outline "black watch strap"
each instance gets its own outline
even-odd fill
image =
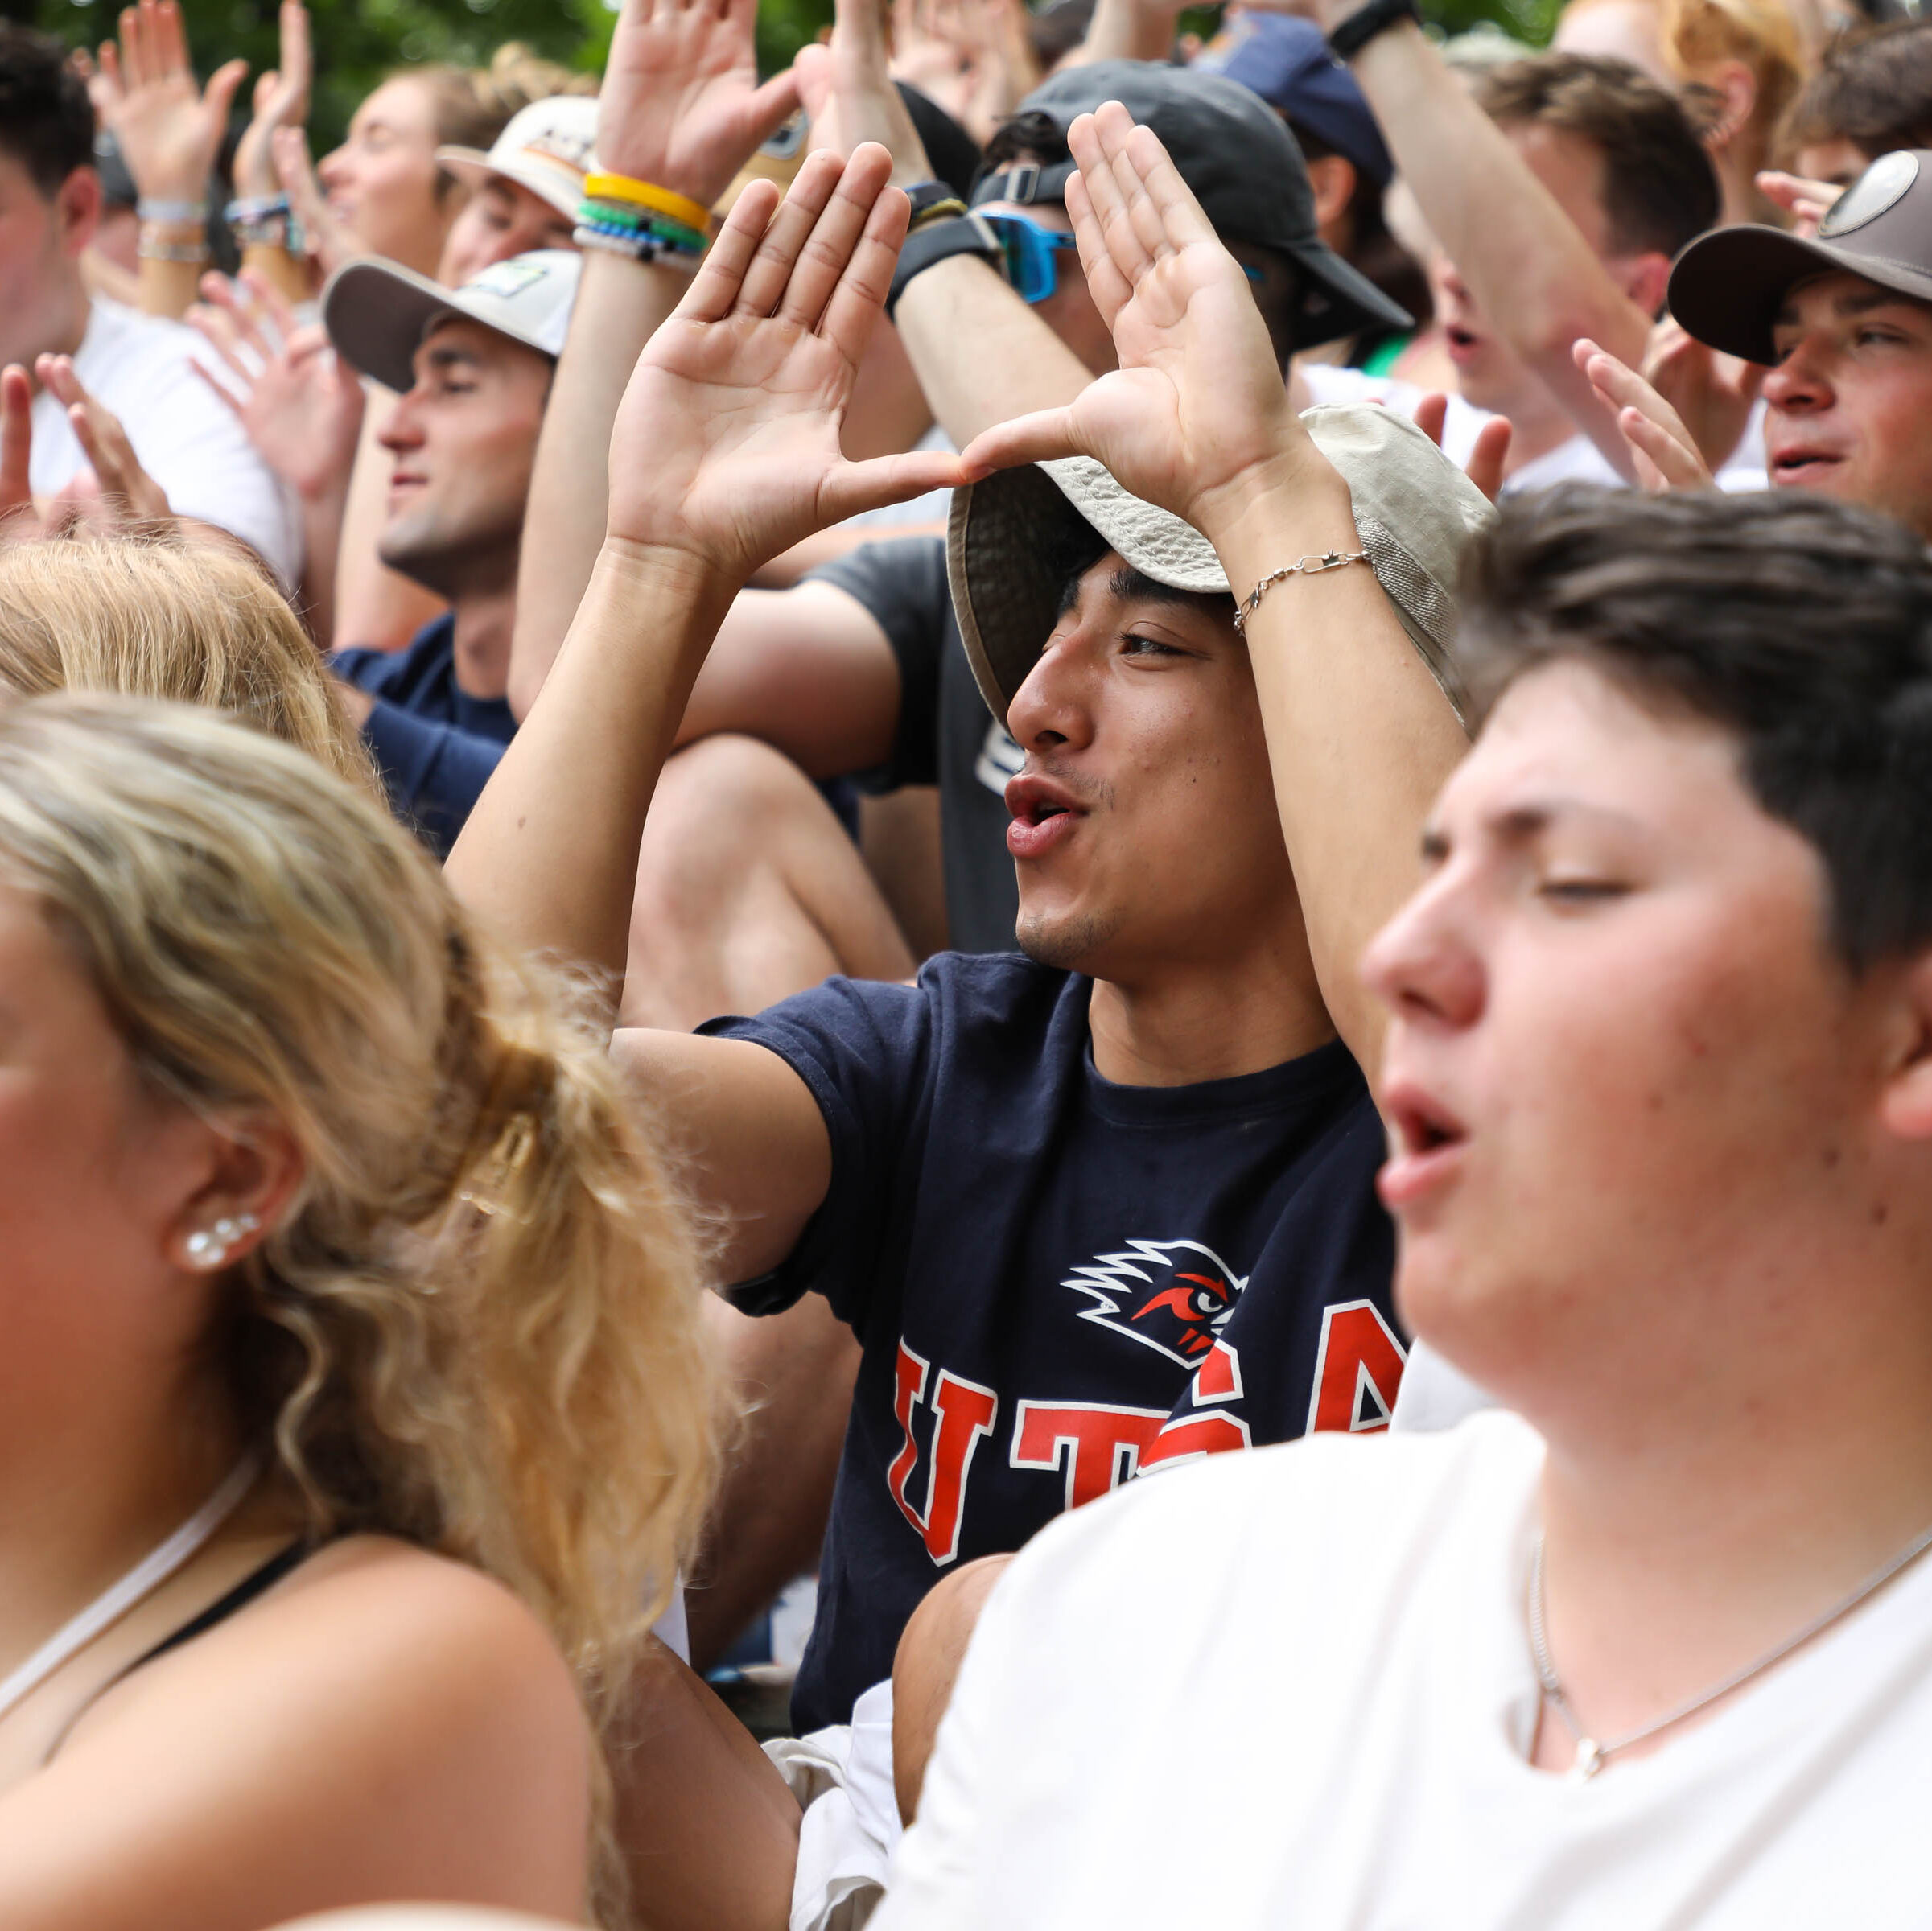
[[[1003,250],[988,224],[977,216],[970,214],[934,221],[909,235],[901,249],[885,304],[888,317],[892,317],[904,290],[915,276],[939,261],[955,256],[974,255],[987,260],[1003,273]]]
[[[1329,47],[1337,60],[1348,60],[1370,41],[1397,22],[1406,19],[1420,22],[1415,0],[1367,0],[1367,3],[1341,21],[1329,35]]]

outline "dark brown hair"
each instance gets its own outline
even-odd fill
[[[1673,257],[1694,237],[1716,224],[1721,208],[1715,171],[1691,120],[1675,95],[1626,62],[1612,57],[1556,52],[1508,63],[1480,76],[1475,97],[1493,119],[1505,126],[1531,123],[1582,138],[1597,148],[1603,159],[1602,201],[1613,246],[1621,252],[1654,252]]]
[[[1849,31],[1835,39],[1825,51],[1819,69],[1794,99],[1779,131],[1778,150],[1790,159],[1802,148],[1843,139],[1860,149],[1868,160],[1895,150],[1932,147],[1932,20],[1909,19]]]
[[[1639,493],[1572,484],[1502,503],[1496,526],[1471,550],[1462,584],[1460,659],[1481,716],[1517,677],[1555,661],[1582,660],[1647,703],[1705,718],[1736,738],[1741,778],[1763,811],[1800,834],[1818,852],[1829,883],[1831,941],[1854,973],[1932,942],[1932,558],[1921,539],[1879,514],[1806,494]]]
[[[43,197],[51,200],[76,168],[93,163],[95,117],[84,83],[69,63],[66,49],[53,37],[6,20],[0,20],[0,151],[19,162]]]

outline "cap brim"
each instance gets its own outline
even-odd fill
[[[1319,240],[1308,239],[1282,245],[1312,288],[1304,291],[1316,299],[1305,302],[1296,331],[1294,347],[1300,348],[1364,331],[1407,331],[1415,326],[1414,317]]]
[[[450,290],[414,272],[381,259],[365,258],[346,263],[330,280],[322,295],[321,315],[332,345],[353,368],[400,394],[414,386],[414,356],[431,322],[443,314],[460,314]]]
[[[1056,523],[1065,526],[1083,520],[1044,471],[1033,465],[998,472],[953,492],[948,530],[948,581],[967,657],[981,694],[995,718],[1003,724],[1011,702],[1057,622],[1062,586],[1049,561],[1057,546],[1041,538]]]
[[[494,162],[484,150],[447,146],[435,150],[435,160],[472,191],[491,179],[503,179],[528,191],[565,216],[575,217],[583,201],[582,175],[569,180],[561,163],[554,169]]]
[[[1693,241],[1679,257],[1670,274],[1667,298],[1670,311],[1692,337],[1723,352],[1765,365],[1776,360],[1773,328],[1786,294],[1800,282],[1827,273],[1847,272],[1918,300],[1932,303],[1932,271],[1889,258],[1877,257],[1815,239],[1802,238],[1767,226],[1743,225],[1714,231]]]

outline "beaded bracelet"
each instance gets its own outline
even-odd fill
[[[624,235],[587,225],[579,225],[574,232],[574,240],[580,249],[615,254],[642,264],[658,266],[686,275],[695,274],[702,257],[691,251],[671,248],[646,235]]]
[[[619,233],[648,233],[672,246],[700,253],[708,245],[709,235],[682,223],[636,207],[620,205],[588,197],[579,206],[577,220],[583,224]]]
[[[629,177],[609,172],[593,171],[585,179],[583,192],[591,200],[648,209],[708,237],[713,220],[710,210],[690,197]]]

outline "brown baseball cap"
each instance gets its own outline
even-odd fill
[[[1670,311],[1693,337],[1722,352],[1765,364],[1776,361],[1773,326],[1786,296],[1797,284],[1834,271],[1845,271],[1913,299],[1932,304],[1932,150],[1897,150],[1877,159],[1829,210],[1812,240],[1765,225],[1740,225],[1710,232],[1689,244],[1674,266],[1668,289]]]

